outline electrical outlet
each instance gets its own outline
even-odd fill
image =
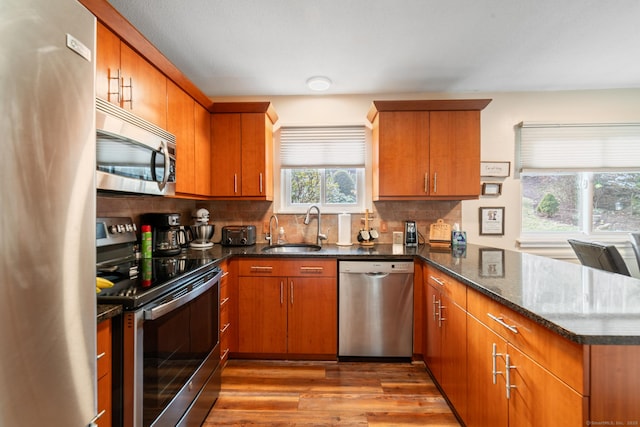
[[[387,232],[388,230],[387,226],[387,222],[385,221],[381,221],[380,226],[380,231],[383,232]]]

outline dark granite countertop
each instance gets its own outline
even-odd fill
[[[380,244],[372,247],[324,245],[322,251],[291,254],[263,252],[264,243],[252,246],[240,247],[227,247],[216,245],[206,250],[189,249],[189,256],[213,259],[218,262],[231,257],[271,257],[286,258],[309,257],[326,257],[340,259],[396,259],[400,258],[421,259],[493,299],[572,341],[589,345],[640,345],[640,280],[597,270],[568,262],[519,252],[469,244],[464,248],[435,251],[424,245],[417,248],[396,247],[390,244]]]
[[[97,304],[97,324],[103,321],[121,314],[123,310],[121,305],[120,305]]]

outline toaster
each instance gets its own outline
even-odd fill
[[[222,237],[221,244],[224,246],[250,246],[256,244],[256,226],[252,225],[243,225],[235,226],[226,226],[222,227]]]

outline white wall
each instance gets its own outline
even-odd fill
[[[339,96],[323,95],[299,97],[269,97],[280,117],[278,125],[294,125],[360,124],[367,123],[366,116],[372,100],[399,99],[416,99],[489,98],[494,99],[482,113],[482,161],[510,161],[512,170],[510,177],[503,180],[491,179],[491,182],[503,182],[502,195],[498,197],[482,197],[476,201],[466,201],[462,203],[462,225],[470,242],[508,249],[517,249],[516,241],[520,230],[520,192],[519,181],[513,179],[514,153],[514,125],[522,121],[557,122],[640,122],[640,89],[625,90],[497,93],[437,94],[410,94]],[[478,236],[478,210],[479,206],[505,206],[505,236]],[[265,98],[213,98],[213,101],[267,100]]]

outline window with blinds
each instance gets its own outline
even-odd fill
[[[366,143],[364,126],[329,126],[327,127],[281,127],[280,132],[279,159],[280,163],[281,193],[281,203],[280,210],[284,212],[300,212],[312,205],[317,205],[325,212],[349,212],[362,211],[365,203],[365,181]]]
[[[516,177],[521,178],[522,200],[522,234],[557,234],[564,237],[624,233],[640,230],[640,123],[590,124],[543,124],[522,122],[516,126]]]

